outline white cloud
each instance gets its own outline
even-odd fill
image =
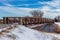
[[[12,6],[26,6],[27,7],[33,5],[40,5],[36,3],[30,4],[26,4],[28,3],[24,4],[14,5]]]
[[[56,10],[49,8],[51,7],[45,6],[44,7],[40,9],[43,11],[45,12],[43,13],[45,13],[43,17],[49,18],[53,18],[52,19],[59,15],[60,15],[60,9],[54,9]]]
[[[5,6],[0,6],[0,10],[4,11],[3,12],[2,14],[4,14],[8,13],[11,14],[9,13],[15,14],[12,16],[16,15],[14,16],[31,16],[30,13],[30,11],[35,10],[39,10],[37,9],[36,9],[32,8],[34,9],[30,8],[18,8]],[[5,12],[6,12],[7,13],[5,13]]]
[[[0,6],[0,10],[3,10],[7,12],[12,13],[19,15],[30,15],[29,12],[33,10],[41,10],[45,13],[44,16],[44,17],[53,18],[56,16],[60,15],[60,0],[54,0],[46,2],[41,2],[39,1],[38,3],[34,4],[29,4],[17,5],[18,6],[24,6],[35,5],[40,4],[44,4],[46,5],[40,8],[32,8],[34,9],[30,8],[14,8],[15,5],[7,4],[8,2],[9,1],[5,2],[6,0],[3,1],[0,1],[1,2],[5,4],[7,6]],[[22,1],[26,1],[28,0],[24,0]],[[9,0],[11,1],[13,0]],[[21,1],[23,0],[19,0]],[[53,10],[53,8],[54,8],[54,9]]]
[[[44,12],[45,13],[43,17],[49,18],[53,18],[58,15],[60,15],[60,10],[59,12],[60,9],[53,10],[49,7],[48,6],[44,6],[41,8],[18,8],[5,6],[0,6],[0,10],[2,10],[6,12],[6,13],[10,13],[14,14],[18,16],[31,16],[30,13],[30,11],[36,10],[40,10]],[[4,12],[4,14],[5,14],[5,13]],[[13,16],[14,16],[14,15],[13,14]]]
[[[19,5],[12,5],[15,6],[29,6],[33,4],[21,4]]]
[[[60,6],[60,0],[51,0],[53,1],[43,2],[38,1],[39,4],[45,4],[49,6],[59,8]]]
[[[60,0],[51,0],[53,1],[44,2],[40,2],[39,0],[38,4],[45,4],[45,6],[41,7],[41,10],[44,11],[45,15],[44,13],[44,17],[51,18],[53,18],[59,15],[60,15]]]

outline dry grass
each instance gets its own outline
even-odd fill
[[[52,24],[53,29],[54,27],[54,32],[47,32],[48,33],[60,33],[60,27],[58,25],[54,24]],[[37,26],[33,28],[31,29],[33,29],[44,32],[46,32],[45,30],[41,30],[40,28],[44,26]],[[45,25],[44,29],[46,27]],[[49,25],[48,23],[47,25]],[[43,23],[43,25],[44,25],[44,24]],[[47,28],[47,30],[48,30],[48,29]],[[50,28],[50,30],[51,30],[51,29]]]

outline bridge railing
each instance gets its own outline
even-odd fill
[[[33,17],[19,17],[21,18],[17,17],[15,17],[14,16],[13,19],[10,19],[8,18],[12,18],[13,17],[11,17],[7,17],[3,18],[3,23],[6,24],[18,23],[24,25],[32,24],[36,24],[47,23],[54,23],[54,20],[46,18],[42,18],[38,17],[39,18]],[[17,18],[18,18],[18,19],[17,20]]]

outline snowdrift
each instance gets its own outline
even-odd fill
[[[0,35],[0,40],[59,40],[57,37],[47,34],[41,32],[35,31],[37,30],[30,29],[24,26],[20,25],[16,26],[18,27],[12,29],[10,32],[6,33],[5,33],[2,35]]]
[[[60,22],[55,22],[55,24],[58,24],[56,25],[60,26]]]

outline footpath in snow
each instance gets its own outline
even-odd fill
[[[3,34],[5,35],[0,36],[0,40],[59,40],[57,37],[47,34],[41,32],[35,31],[37,30],[30,29],[24,26],[20,25],[17,25],[19,26],[13,29],[8,33]]]

